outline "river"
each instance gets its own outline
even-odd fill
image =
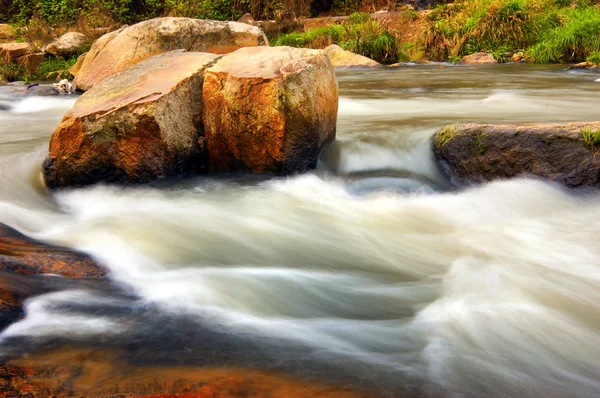
[[[479,67],[428,65],[386,70],[339,72],[340,102],[337,141],[323,153],[316,171],[287,178],[235,175],[202,177],[143,187],[98,186],[49,194],[40,182],[40,171],[51,133],[75,98],[13,97],[0,89],[0,142],[0,220],[30,236],[90,253],[109,268],[112,282],[95,286],[66,284],[26,301],[27,317],[0,333],[0,356],[23,355],[54,344],[80,344],[123,349],[138,363],[225,365],[281,371],[303,378],[321,380],[384,397],[419,395],[437,397],[596,397],[600,390],[600,246],[594,242],[600,235],[600,194],[592,191],[570,191],[543,181],[520,179],[470,187],[458,187],[440,173],[431,154],[430,139],[436,129],[457,121],[493,123],[595,121],[600,119],[600,83],[598,74],[568,71],[562,66],[503,65]]]

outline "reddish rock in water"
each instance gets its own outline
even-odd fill
[[[24,358],[15,358],[0,365],[0,397],[13,398],[26,396],[30,398],[38,398],[52,396],[108,398],[108,397],[147,398],[216,398],[269,397],[302,398],[309,397],[332,398],[358,398],[367,396],[344,388],[297,379],[277,373],[250,369],[230,368],[217,368],[188,366],[132,365],[121,359],[119,351],[65,348],[38,354],[31,354]]]
[[[188,51],[222,54],[228,53],[242,47],[269,45],[266,37],[260,28],[241,23],[169,17],[148,20],[107,34],[99,38],[92,46],[88,54],[83,61],[76,77],[77,87],[82,90],[88,90],[105,79],[118,73],[143,60],[162,53],[180,49]]]
[[[323,147],[335,139],[338,99],[338,87],[330,60],[322,51],[287,47],[251,47],[238,50],[224,57],[206,71],[202,95],[203,103],[203,119],[209,170],[217,172],[257,172],[294,173],[315,167],[319,153]]]
[[[46,244],[27,237],[12,228],[0,223],[0,330],[23,316],[22,304],[23,294],[19,291],[15,291],[15,287],[8,277],[11,273],[15,273],[27,275],[34,274],[55,274],[68,277],[81,278],[97,278],[105,276],[105,270],[100,266],[88,255],[65,248]]]
[[[204,69],[216,61],[220,56],[215,54],[174,51],[147,59],[97,85],[79,98],[72,109],[68,111],[52,136],[50,143],[50,153],[44,164],[44,177],[49,188],[84,185],[102,182],[142,183],[195,172],[202,166],[200,148],[197,142],[202,133],[202,86]]]
[[[433,139],[433,146],[436,157],[452,177],[459,181],[484,182],[499,179],[533,176],[557,182],[569,187],[590,186],[600,186],[600,122],[592,123],[501,125],[479,124],[451,125],[437,132]]]

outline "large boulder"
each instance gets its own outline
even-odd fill
[[[201,165],[198,140],[202,132],[201,118],[202,108],[202,82],[204,69],[218,59],[219,55],[204,53],[188,53],[181,51],[174,51],[144,60],[123,72],[105,80],[79,98],[72,109],[68,111],[52,136],[50,144],[50,152],[43,169],[46,182],[50,188],[77,186],[101,182],[137,183],[163,179],[196,171]]]
[[[497,179],[503,179],[521,176],[534,176],[557,182],[570,187],[591,186],[600,186],[600,122],[589,123],[548,124],[534,125],[500,125],[478,124],[451,125],[437,132],[433,138],[433,146],[436,157],[448,174],[459,182],[484,182]]]
[[[470,65],[493,64],[497,64],[498,62],[492,55],[484,52],[481,52],[472,54],[466,56],[460,60],[457,64],[466,65]]]
[[[69,32],[64,34],[47,45],[45,49],[45,52],[63,57],[70,57],[85,50],[85,48],[89,41],[87,37],[83,34],[78,32]]]
[[[107,34],[99,38],[93,45],[77,74],[76,83],[78,88],[85,91],[107,78],[143,60],[158,54],[178,49],[184,49],[188,51],[205,52],[220,54],[228,53],[242,47],[268,45],[268,41],[260,28],[243,23],[203,20],[184,18],[167,17],[148,20]]]
[[[332,64],[336,68],[345,68],[368,67],[381,67],[382,65],[376,61],[364,56],[343,49],[337,45],[333,44],[324,49],[330,59]]]
[[[81,68],[82,65],[84,60],[88,53],[87,52],[82,54],[77,58],[77,59],[76,63],[69,69],[69,74],[70,72],[73,76],[77,76],[78,73]]]
[[[203,100],[203,119],[209,168],[213,171],[227,171],[291,173],[303,171],[315,166],[319,153],[324,146],[335,139],[338,98],[338,88],[333,69],[328,57],[321,50],[299,49],[287,47],[254,47],[240,49],[226,56],[206,71],[202,96]]]

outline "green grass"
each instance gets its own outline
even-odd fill
[[[600,65],[600,51],[595,51],[597,52],[594,52],[585,59],[589,62],[591,62],[597,65]]]
[[[337,44],[344,49],[370,58],[382,63],[389,64],[394,63],[405,57],[406,52],[401,48],[397,39],[378,22],[370,18],[369,14],[354,13],[350,17],[348,22],[341,25],[331,25],[326,27],[316,28],[300,33],[285,34],[275,39],[271,44],[275,46],[286,46],[316,48],[323,48],[331,44]]]
[[[583,142],[586,147],[594,148],[598,145],[600,144],[600,129],[598,129],[594,131],[590,128],[586,128],[581,130],[582,138]]]
[[[562,10],[558,13],[559,25],[551,29],[541,32],[539,42],[526,50],[526,54],[531,61],[538,63],[575,62],[585,61],[587,57],[592,55],[600,50],[600,9],[596,7],[579,8]]]
[[[53,80],[60,74],[61,77],[71,79],[74,77],[70,74],[69,69],[77,62],[77,58],[75,56],[69,59],[65,59],[58,57],[52,57],[45,60],[41,63],[34,77],[37,80]]]
[[[0,62],[0,80],[14,81],[23,80],[27,81],[31,80],[31,76],[29,72],[26,68],[12,63],[3,59]]]
[[[474,52],[483,51],[490,53],[500,60],[505,52],[524,51],[527,61],[538,63],[580,62],[600,50],[600,7],[592,5],[583,0],[468,0],[437,8],[428,15],[428,21],[422,39],[426,50],[433,58],[442,60],[457,59]]]
[[[301,47],[318,48],[342,41],[346,36],[346,29],[341,25],[331,25],[329,26],[316,28],[300,33],[292,33],[281,35],[272,42],[271,45],[276,46],[284,46]]]

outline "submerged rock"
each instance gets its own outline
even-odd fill
[[[224,57],[206,71],[202,94],[205,143],[208,153],[208,163],[210,171],[295,173],[315,167],[320,150],[335,139],[338,99],[338,88],[333,69],[328,57],[321,50],[298,49],[287,47],[253,47],[238,50]]]
[[[198,141],[201,133],[202,91],[203,70],[221,57],[215,54],[174,51],[142,61],[127,70],[104,81],[80,97],[72,109],[68,111],[52,136],[50,144],[50,153],[43,166],[45,180],[49,188],[84,185],[101,182],[141,183],[181,175],[197,170],[202,164]]]
[[[460,182],[480,182],[524,176],[534,176],[557,182],[569,187],[592,186],[600,186],[600,122],[584,123],[523,125],[501,125],[479,124],[451,125],[437,132],[433,138],[433,147],[436,157],[450,176]]]
[[[46,46],[45,51],[46,52],[53,55],[57,55],[63,57],[70,57],[85,50],[85,47],[88,43],[88,39],[84,34],[77,32],[68,32],[56,39]]]
[[[128,358],[127,354],[115,349],[84,348],[80,346],[51,348],[44,351],[7,359],[0,363],[0,391],[7,397],[45,398],[49,397],[140,398],[242,398],[250,397],[261,398],[273,397],[298,398],[312,397],[329,398],[376,398],[378,395],[356,392],[347,387],[286,375],[280,372],[231,366],[213,367],[202,364],[177,364],[177,352],[173,353],[174,361],[163,363],[144,364]],[[207,351],[207,357],[214,355]]]
[[[33,84],[27,88],[26,95],[30,96],[34,95],[35,96],[55,96],[61,94],[61,90],[53,85],[45,85]]]
[[[598,67],[594,63],[587,61],[572,65],[568,67],[569,70],[578,69],[590,69]]]
[[[458,64],[465,65],[493,64],[499,63],[492,55],[483,52],[479,52],[466,56],[456,63]]]
[[[53,274],[76,278],[97,278],[105,276],[105,270],[100,266],[88,255],[65,248],[39,242],[24,235],[12,228],[0,223],[0,330],[23,316],[22,301],[26,296],[9,281],[11,273],[27,275],[38,274]]]
[[[178,49],[184,49],[188,51],[205,52],[220,54],[228,53],[242,47],[269,45],[266,37],[260,28],[243,23],[202,20],[187,18],[166,17],[149,20],[109,33],[101,37],[96,41],[83,61],[76,77],[76,84],[78,88],[85,91],[109,77],[143,60],[155,55]]]
[[[368,67],[381,67],[381,64],[369,58],[343,49],[337,45],[333,44],[324,49],[332,64],[336,68]]]

